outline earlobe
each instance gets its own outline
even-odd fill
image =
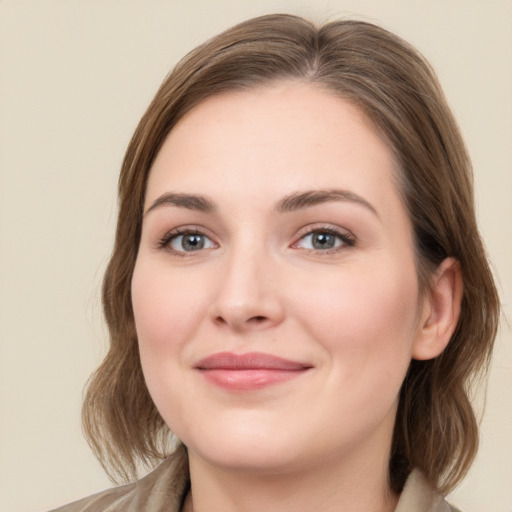
[[[462,274],[459,262],[450,256],[440,264],[433,277],[430,290],[427,292],[418,335],[413,348],[412,358],[419,360],[427,360],[437,357],[446,348],[457,325],[460,313],[463,287]]]

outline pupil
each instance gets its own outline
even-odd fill
[[[318,249],[322,249],[335,247],[334,246],[334,237],[331,235],[327,233],[318,233],[313,236],[313,246]]]
[[[193,235],[188,235],[183,238],[182,245],[185,250],[191,250],[189,251],[197,250],[203,248],[204,244],[204,239],[202,235],[195,234]]]

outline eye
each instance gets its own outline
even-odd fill
[[[210,249],[216,247],[216,245],[208,236],[201,232],[188,230],[186,231],[174,231],[169,233],[160,241],[159,245],[161,248],[166,247],[173,253],[183,253],[200,251],[206,249]]]
[[[319,251],[331,251],[343,246],[354,246],[354,239],[346,233],[340,232],[332,228],[323,228],[311,231],[300,238],[299,241],[294,244],[294,247],[308,250]]]

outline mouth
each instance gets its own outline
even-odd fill
[[[194,367],[201,373],[208,382],[222,388],[234,391],[246,391],[257,390],[293,379],[302,375],[312,368],[311,364],[286,359],[272,355],[258,352],[254,352],[242,354],[236,354],[229,352],[220,352],[207,357],[197,362]]]

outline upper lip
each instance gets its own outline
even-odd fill
[[[293,371],[311,368],[311,364],[290,360],[269,354],[258,352],[250,352],[241,354],[237,354],[230,352],[219,352],[206,357],[200,360],[195,364],[195,368],[202,370],[255,370],[259,369],[268,370],[284,370]]]

